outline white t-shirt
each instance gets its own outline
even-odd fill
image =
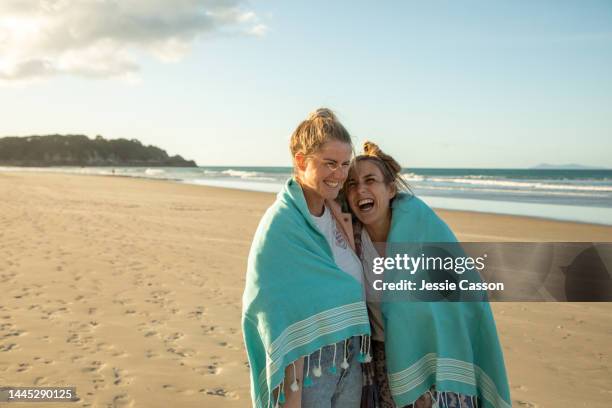
[[[381,256],[374,246],[365,227],[363,227],[361,235],[361,246],[364,275],[364,281],[367,305],[370,312],[370,319],[372,330],[372,339],[378,341],[384,341],[384,328],[382,315],[380,307],[380,300],[381,296],[380,292],[373,289],[373,283],[376,279],[380,279],[380,275],[373,274],[373,267],[374,259]]]
[[[359,259],[352,249],[350,245],[347,241],[343,233],[339,228],[330,210],[325,206],[323,214],[318,217],[311,214],[312,218],[319,229],[325,237],[331,247],[335,262],[341,270],[352,276],[363,286],[363,268]]]

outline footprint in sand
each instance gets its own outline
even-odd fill
[[[0,330],[4,331],[5,330],[11,329],[14,325],[11,323],[4,323],[0,324]]]
[[[75,355],[71,357],[71,362],[74,363],[84,358],[84,356],[79,355]],[[35,357],[35,359],[39,359],[41,357]]]
[[[204,313],[204,308],[203,306],[199,306],[193,311],[188,313],[187,316],[190,318],[194,318],[198,320],[199,320],[203,317]]]
[[[238,348],[231,344],[225,341],[222,341],[217,343],[219,346],[232,350],[238,350]]]
[[[117,395],[113,398],[112,403],[112,404],[108,406],[111,408],[128,408],[133,406],[134,404],[134,399],[129,396],[129,395],[124,393],[124,394]]]
[[[222,369],[223,368],[219,367],[217,362],[213,362],[213,363],[207,365],[194,368],[193,370],[197,373],[201,375],[217,375],[221,373]]]
[[[96,345],[96,351],[102,351],[109,352],[115,349],[115,347],[113,344],[109,344],[104,342],[98,342]]]
[[[232,399],[237,399],[238,397],[236,393],[230,391],[226,391],[226,390],[222,388],[218,388],[210,389],[203,388],[198,391],[207,395],[209,395],[223,397],[229,398]]]
[[[165,339],[166,342],[169,342],[181,339],[183,336],[184,338],[184,334],[180,332],[176,332],[167,336]]]
[[[36,377],[33,382],[33,385],[37,386],[45,384],[47,382],[47,378],[46,377],[38,376],[40,377]]]
[[[18,337],[26,334],[26,332],[22,330],[13,330],[11,331],[10,331],[1,337],[0,338],[1,339],[5,339],[11,337]]]
[[[131,383],[132,379],[131,377],[127,375],[127,371],[123,369],[115,367],[113,367],[113,381],[114,385],[127,385]]]
[[[530,408],[537,408],[540,406],[536,404],[529,401],[518,400],[514,400],[513,402],[515,406],[519,407]]]
[[[8,352],[14,349],[17,349],[18,347],[19,346],[15,343],[9,343],[7,344],[0,344],[0,352]]]
[[[182,357],[191,357],[195,355],[196,351],[193,349],[185,348],[181,348],[169,347],[166,351],[179,356]]]
[[[81,371],[85,373],[94,372],[99,372],[107,365],[100,361],[91,361],[91,363],[87,366],[81,369]]]
[[[95,390],[98,390],[106,388],[106,383],[103,377],[102,376],[98,376],[98,377],[92,379],[92,383]]]

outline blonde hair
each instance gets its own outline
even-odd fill
[[[319,150],[323,144],[331,140],[335,140],[349,144],[353,148],[352,140],[350,135],[331,110],[326,108],[320,108],[308,115],[308,118],[300,123],[293,133],[290,140],[290,150],[293,160],[298,152],[304,155],[309,155]]]
[[[411,191],[410,187],[406,181],[402,178],[401,173],[402,167],[393,157],[383,152],[376,143],[365,141],[363,145],[363,154],[356,156],[353,161],[352,166],[353,168],[357,162],[367,160],[377,165],[377,167],[381,170],[386,184],[394,184],[398,191]]]

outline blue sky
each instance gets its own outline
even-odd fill
[[[63,8],[51,16],[59,27],[95,25],[96,12],[102,21],[117,11],[138,22],[163,14],[166,24],[148,24],[146,28],[114,34],[109,46],[108,34],[72,30],[71,35],[82,36],[69,47],[61,34],[18,44],[26,37],[11,36],[14,60],[0,62],[1,116],[0,135],[67,133],[134,138],[195,160],[201,165],[289,165],[288,140],[293,129],[311,111],[322,105],[334,109],[359,145],[370,138],[408,167],[527,167],[542,163],[575,163],[612,168],[612,1],[492,1],[364,2],[229,1],[224,9],[220,0],[209,3],[217,9],[200,20],[185,19],[195,1],[155,0],[159,8],[134,0],[132,9],[83,9],[81,14]],[[20,61],[37,61],[45,58],[45,71],[20,70]],[[170,21],[165,7],[183,8],[181,16]],[[37,11],[8,11],[28,17]]]

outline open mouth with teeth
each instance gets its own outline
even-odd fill
[[[359,209],[363,212],[367,212],[371,210],[373,208],[374,204],[374,200],[368,198],[366,199],[359,200],[357,204]]]
[[[323,180],[324,184],[331,188],[336,188],[338,187],[340,183],[337,181],[331,181]]]

